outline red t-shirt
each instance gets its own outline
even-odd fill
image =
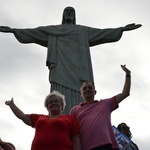
[[[32,144],[31,150],[72,150],[72,144],[71,137],[75,136],[75,135],[79,134],[79,129],[78,125],[76,121],[73,117],[72,115],[62,115],[56,118],[49,118],[49,116],[48,115],[44,115],[32,114],[30,116],[32,122],[32,126],[36,129],[34,138]]]

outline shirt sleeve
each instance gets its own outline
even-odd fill
[[[113,96],[113,97],[106,99],[104,99],[107,103],[111,112],[117,109],[118,107],[117,101],[116,100],[116,96]]]
[[[73,116],[71,115],[70,114],[71,126],[71,137],[75,136],[75,135],[79,134],[79,126],[77,122]]]
[[[117,102],[116,96],[113,97],[114,101],[114,107],[116,110],[119,106]]]
[[[32,123],[32,127],[35,128],[36,123],[39,118],[40,115],[36,114],[31,114],[30,117]]]

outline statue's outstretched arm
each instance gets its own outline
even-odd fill
[[[14,29],[11,28],[7,26],[0,26],[0,32],[13,33],[15,32]]]
[[[124,27],[122,27],[122,31],[128,31],[136,29],[142,26],[143,25],[139,24],[131,23],[133,24],[129,24]]]

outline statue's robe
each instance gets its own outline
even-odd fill
[[[67,105],[65,112],[68,113],[72,107],[77,104],[82,100],[80,96],[80,87],[84,81],[89,81],[92,83],[94,83],[90,52],[89,47],[105,43],[114,42],[118,41],[121,37],[123,32],[121,27],[112,29],[101,29],[93,28],[85,26],[70,24],[72,25],[64,24],[63,25],[47,26],[42,26],[37,28],[31,29],[14,29],[15,33],[14,34],[18,41],[22,43],[35,43],[45,47],[48,47],[46,64],[50,71],[49,76],[49,80],[51,84],[51,91],[56,90],[60,92],[65,95]]]

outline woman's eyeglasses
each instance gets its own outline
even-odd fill
[[[59,100],[51,100],[47,103],[51,104],[56,103],[61,103],[61,101]]]

